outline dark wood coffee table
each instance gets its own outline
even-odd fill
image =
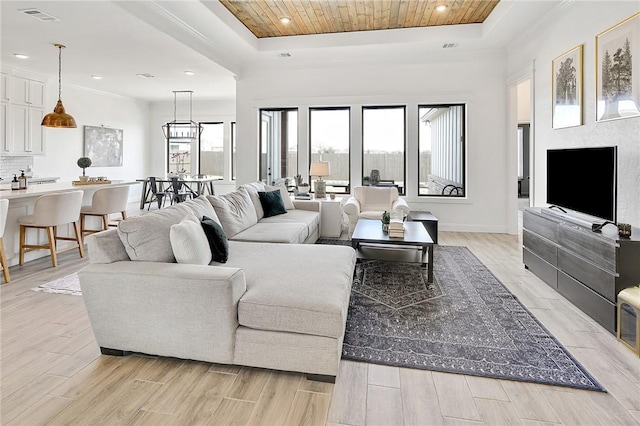
[[[390,238],[388,233],[383,232],[382,225],[380,220],[365,219],[359,219],[354,230],[351,240],[353,248],[359,251],[359,255],[362,257],[361,245],[373,245],[379,247],[384,247],[389,246],[394,248],[409,249],[421,248],[421,264],[427,268],[428,282],[433,282],[433,248],[434,242],[429,234],[421,222],[404,222],[404,238]]]

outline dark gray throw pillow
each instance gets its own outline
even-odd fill
[[[213,260],[222,263],[226,263],[228,259],[229,251],[228,239],[221,226],[214,220],[206,216],[203,216],[201,223],[209,244],[211,251]]]
[[[264,192],[259,191],[258,193],[261,204],[264,211],[264,217],[268,217],[287,213],[286,209],[283,202],[280,190],[279,189],[274,191]]]

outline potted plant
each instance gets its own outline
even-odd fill
[[[84,182],[83,183],[88,181],[89,177],[85,175],[85,169],[91,166],[92,162],[91,158],[85,157],[80,157],[77,161],[77,165],[81,168],[82,168],[83,172],[82,176],[79,177],[80,182]]]
[[[384,212],[381,217],[382,227],[384,232],[388,232],[389,228],[390,220],[390,214],[388,211],[384,211]]]

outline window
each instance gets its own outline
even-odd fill
[[[464,197],[466,192],[465,175],[465,105],[459,104],[450,104],[446,105],[419,105],[419,171],[418,194],[422,196],[437,196]]]
[[[198,123],[192,122],[174,122],[166,123],[164,127],[165,128],[167,140],[167,173],[183,173],[190,176],[195,170],[196,165],[192,155],[192,149],[195,153],[199,139],[201,128]]]
[[[391,107],[363,107],[362,116],[363,136],[363,185],[393,185],[397,187],[400,193],[404,195],[405,175],[405,122],[406,110],[404,106],[393,106]]]
[[[311,108],[309,116],[310,145],[311,161],[328,161],[331,175],[323,178],[326,182],[326,192],[334,192],[349,193],[350,171],[350,108]],[[310,176],[312,191],[314,191],[314,177]]]
[[[223,169],[224,159],[223,152],[224,126],[222,122],[202,122],[201,125],[203,129],[200,137],[199,160],[199,174],[204,174],[213,178],[223,179]]]
[[[298,125],[298,110],[293,108],[283,109],[260,109],[261,120],[260,135],[260,179],[269,184],[284,182],[285,178],[290,183],[298,173],[297,163],[298,145],[297,133]]]
[[[231,179],[236,181],[236,169],[237,165],[236,150],[236,122],[231,122]]]

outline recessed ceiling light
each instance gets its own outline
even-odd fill
[[[188,76],[193,76],[195,73],[192,71],[185,71],[184,74]]]
[[[91,75],[91,79],[92,78],[96,80],[100,80],[104,77],[97,75]]]
[[[154,76],[148,73],[141,73],[139,74],[135,74],[138,76],[142,78],[154,78]]]
[[[448,6],[444,4],[439,4],[441,5],[436,6],[436,10],[439,12],[443,12],[447,10],[448,8]]]
[[[28,59],[29,57],[29,55],[25,54],[18,53],[14,53],[14,55],[16,58],[23,59]]]
[[[279,19],[281,23],[286,25],[286,24],[290,23],[291,19],[290,17],[284,16],[282,17],[279,18]]]

